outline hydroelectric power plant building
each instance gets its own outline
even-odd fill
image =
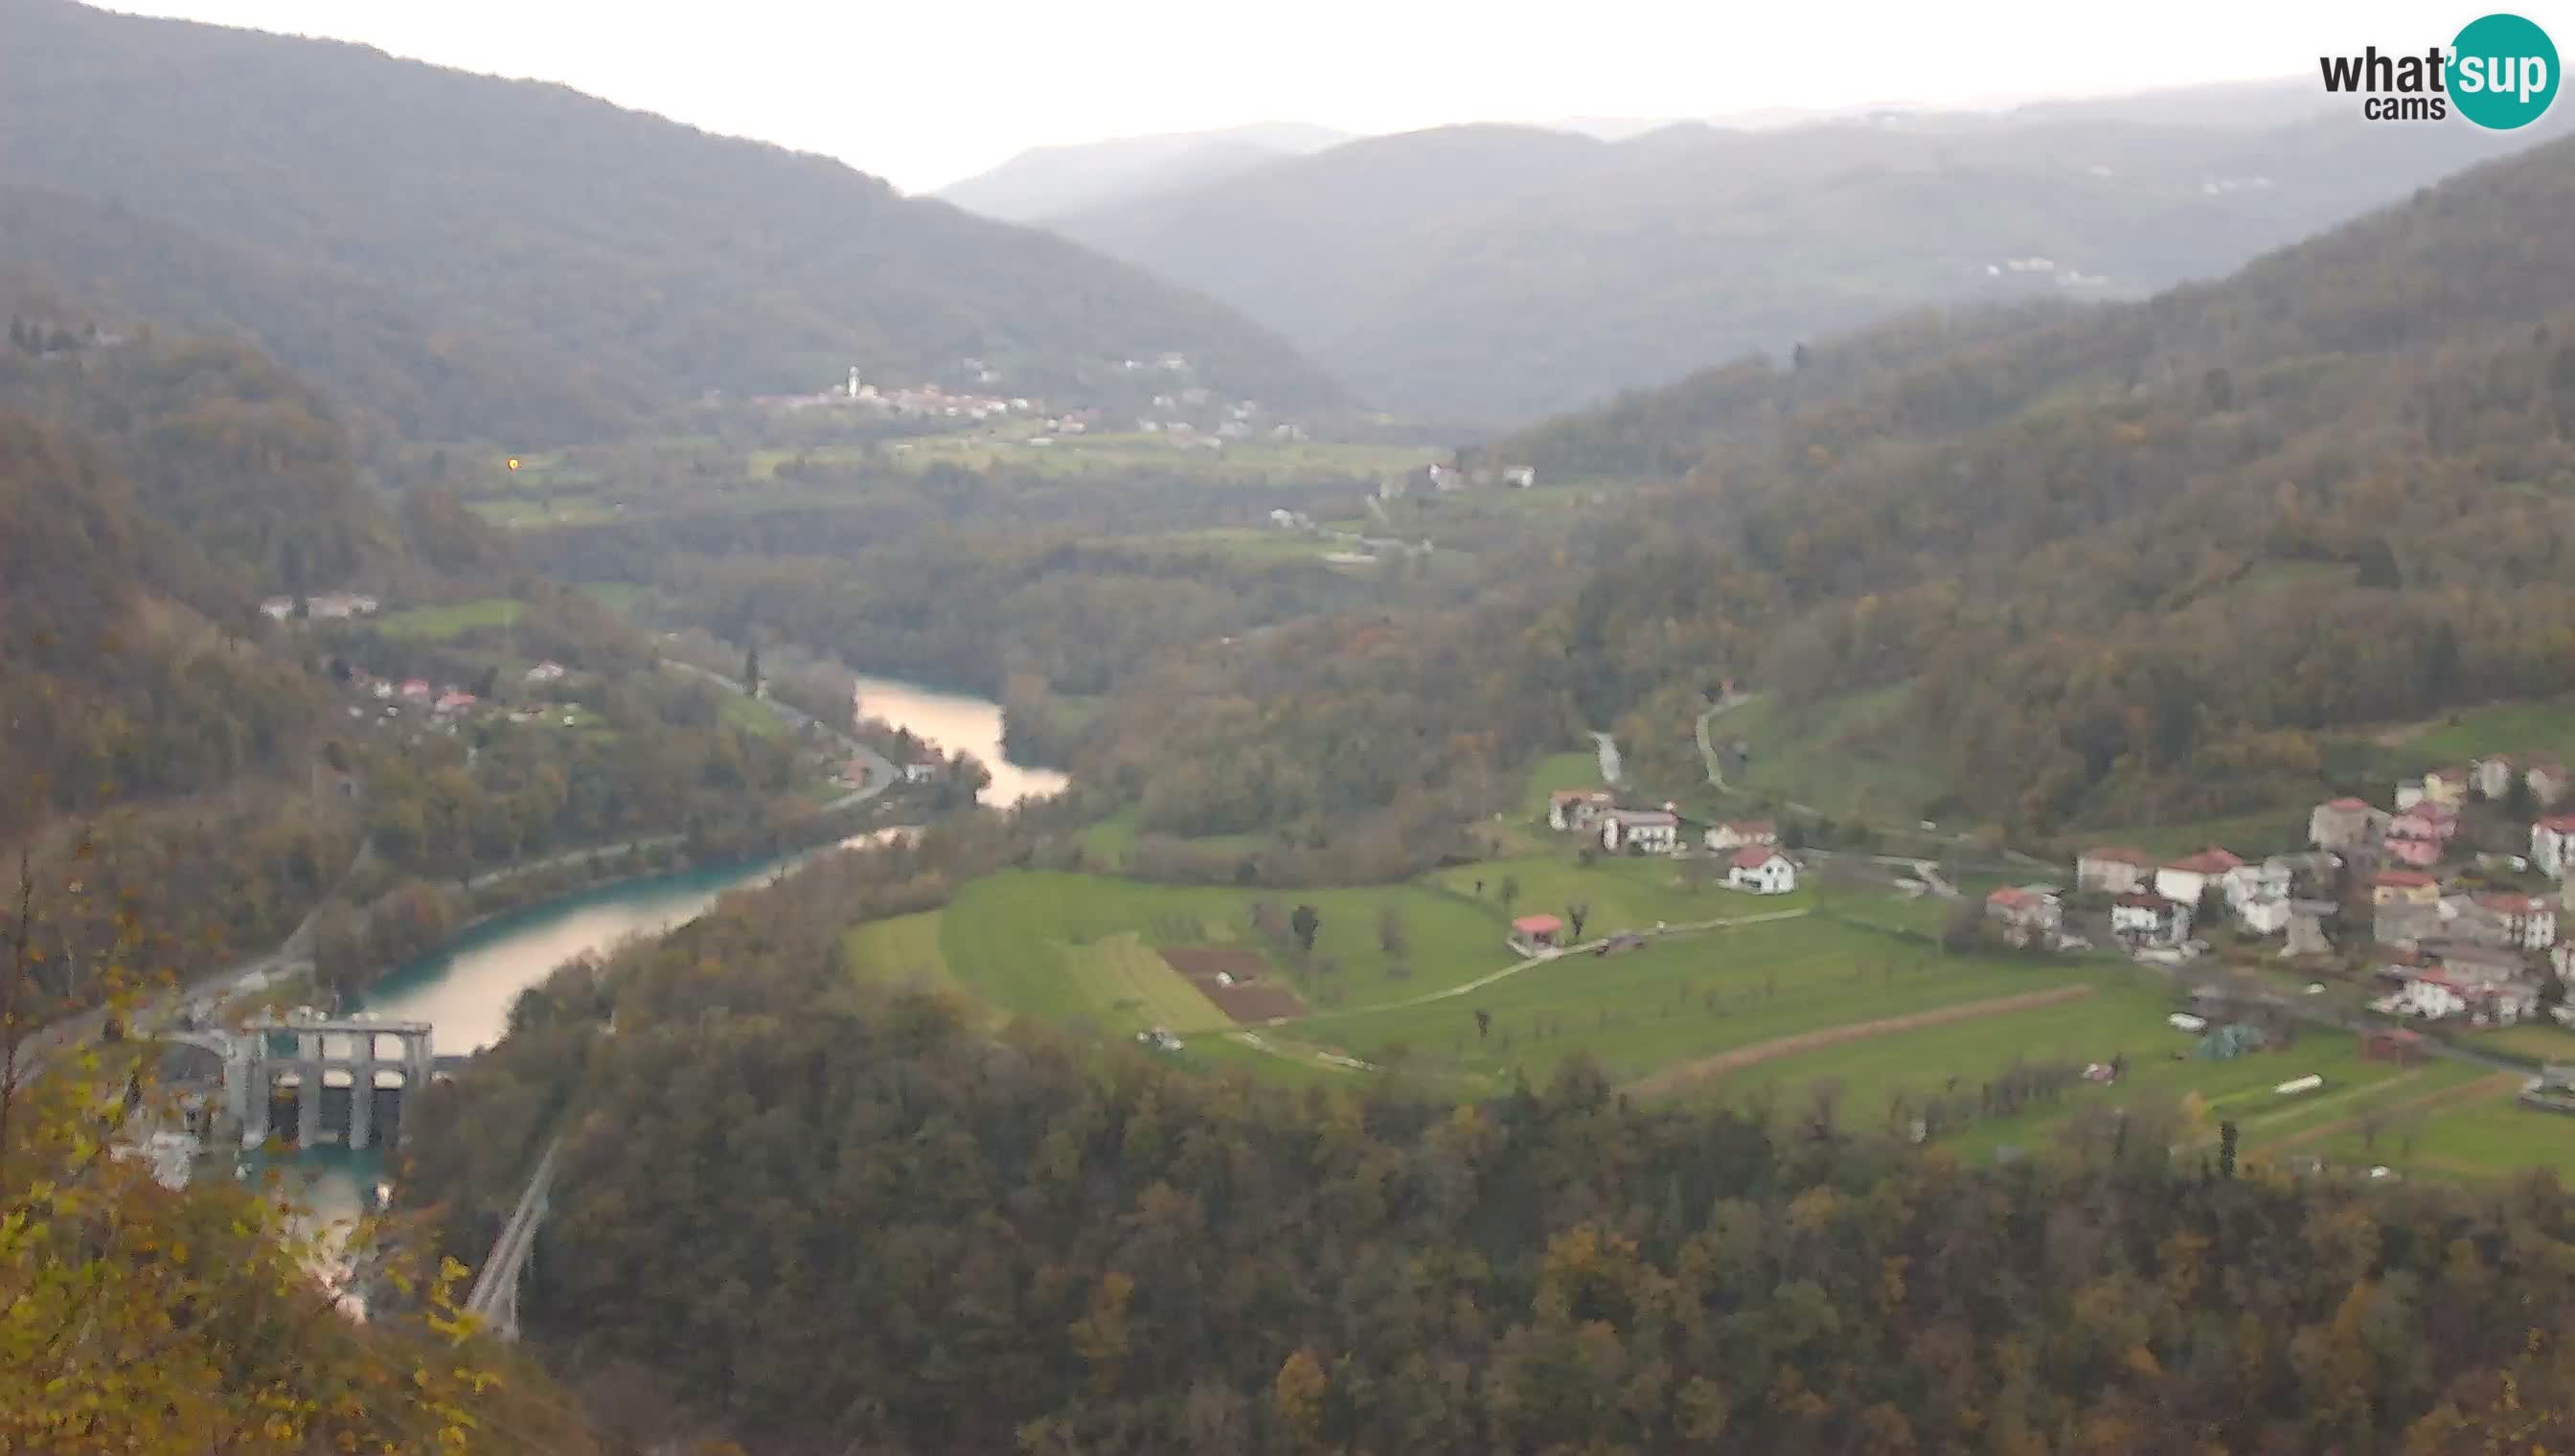
[[[228,1038],[224,1083],[227,1111],[248,1147],[276,1135],[301,1148],[336,1142],[355,1150],[395,1141],[411,1099],[430,1085],[435,1067],[431,1023],[298,1013],[288,1018],[254,1021]]]

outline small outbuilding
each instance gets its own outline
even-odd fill
[[[1553,947],[1562,943],[1563,921],[1553,914],[1532,914],[1515,918],[1512,922],[1513,937],[1520,943],[1533,949]]]

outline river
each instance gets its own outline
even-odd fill
[[[946,692],[895,679],[859,676],[856,697],[859,715],[889,722],[949,751],[963,750],[973,753],[990,771],[993,779],[982,800],[997,806],[1009,806],[1028,796],[1046,796],[1062,790],[1069,781],[1062,772],[1012,763],[1002,754],[1003,711],[997,703],[970,695]]]
[[[760,882],[792,866],[795,856],[781,856],[626,881],[521,909],[481,923],[434,951],[405,964],[351,1002],[351,1007],[391,1019],[430,1020],[437,1052],[469,1053],[501,1039],[516,996],[577,955],[599,951],[631,937],[659,935],[701,914],[725,891]],[[998,703],[891,679],[862,677],[858,693],[865,712],[949,749],[973,752],[994,774],[984,800],[998,805],[1058,791],[1068,782],[1062,773],[1010,763],[1001,749],[1002,711]],[[331,1146],[301,1151],[291,1163],[304,1201],[319,1219],[333,1222],[357,1212],[362,1192],[384,1176],[381,1154]]]

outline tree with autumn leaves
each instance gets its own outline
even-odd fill
[[[85,892],[75,883],[39,885],[32,861],[21,858],[0,926],[8,978],[0,983],[0,1451],[269,1455],[311,1452],[588,1451],[582,1423],[531,1381],[524,1396],[503,1386],[457,1306],[465,1269],[451,1259],[422,1272],[397,1225],[361,1226],[345,1249],[329,1249],[271,1186],[209,1176],[176,1192],[160,1184],[137,1145],[180,1112],[159,1076],[153,1043],[113,1034],[83,1041],[32,1022],[34,978],[54,951],[53,901]],[[129,956],[143,941],[131,925],[117,945],[86,948],[111,1025],[134,1019],[157,987]],[[373,1318],[354,1320],[326,1270],[366,1260],[382,1281]]]

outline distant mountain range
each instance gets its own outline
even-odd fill
[[[1051,237],[915,199],[831,160],[712,135],[551,86],[466,75],[351,46],[104,12],[56,0],[5,0],[0,28],[0,266],[31,265],[63,294],[198,333],[243,337],[416,437],[534,445],[628,429],[701,394],[813,390],[855,365],[871,376],[922,380],[973,356],[1031,395],[1068,385],[1103,362],[1180,351],[1218,388],[1291,406],[1335,399],[1335,387],[1279,338],[1223,306]]]
[[[1150,193],[1216,181],[1280,160],[1318,152],[1354,139],[1349,133],[1304,123],[1271,122],[1204,131],[1120,138],[1096,143],[1043,146],[1025,150],[999,166],[939,190],[935,197],[971,211],[1006,221],[1032,223],[1131,201]]]
[[[1048,220],[1062,234],[1232,304],[1284,335],[1375,405],[1461,424],[1521,421],[1634,387],[1663,382],[1751,350],[1771,351],[1924,303],[2139,297],[2184,280],[2215,275],[2536,137],[2446,126],[2384,127],[2321,111],[2312,90],[2284,82],[2039,105],[1992,113],[1899,112],[1758,130],[1683,121],[1607,142],[1569,130],[1482,124],[1363,139]]]

